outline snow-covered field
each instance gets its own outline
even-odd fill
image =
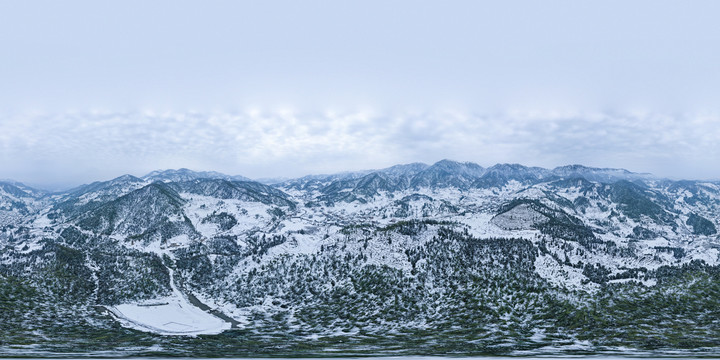
[[[279,259],[307,256],[312,258],[324,251],[332,251],[334,256],[356,258],[361,254],[363,264],[395,269],[410,274],[418,264],[410,262],[408,252],[431,240],[437,234],[432,224],[441,224],[479,239],[498,238],[527,239],[539,249],[532,270],[557,287],[589,292],[596,292],[601,286],[588,277],[587,264],[603,270],[608,283],[637,282],[647,286],[654,286],[657,281],[645,275],[663,266],[680,266],[698,259],[709,265],[720,265],[720,236],[713,228],[719,227],[720,187],[712,183],[683,186],[678,191],[652,183],[644,187],[621,186],[613,196],[611,184],[589,184],[585,179],[558,185],[552,180],[530,184],[512,180],[495,187],[462,189],[442,186],[401,187],[396,190],[348,187],[332,191],[302,190],[289,186],[256,192],[250,187],[244,190],[259,197],[275,189],[292,201],[284,203],[244,196],[230,198],[199,195],[197,189],[180,184],[176,196],[153,192],[160,199],[171,198],[155,211],[159,213],[157,224],[167,227],[167,237],[149,237],[140,241],[148,227],[127,225],[125,218],[141,222],[130,216],[148,207],[139,195],[106,213],[119,214],[117,224],[108,226],[109,217],[96,217],[101,226],[90,227],[93,222],[82,223],[72,211],[63,212],[50,206],[60,201],[73,200],[74,192],[43,200],[0,192],[0,226],[0,239],[0,245],[9,244],[18,254],[27,255],[42,249],[46,239],[57,239],[72,246],[84,246],[72,237],[73,232],[84,235],[88,242],[107,237],[126,249],[159,255],[165,264],[205,246],[210,264],[229,267],[224,284],[231,287],[249,271],[260,272]],[[125,327],[169,335],[215,334],[230,328],[231,324],[195,306],[173,282],[173,270],[169,269],[173,295],[139,303],[129,303],[106,307]],[[131,195],[135,190],[151,185],[153,180],[122,177],[78,196],[69,208]],[[227,298],[216,298],[195,288],[202,301],[243,323],[252,312],[274,309],[273,295],[259,296],[255,305],[235,307]],[[593,232],[593,241],[590,245],[545,233],[537,226],[550,220],[554,213],[558,219],[571,218]],[[709,233],[696,233],[689,214],[703,215],[714,230]],[[412,236],[393,230],[395,225],[431,224]],[[229,255],[246,257],[233,263],[218,261]],[[504,208],[514,200],[527,201],[511,208]],[[634,214],[626,208],[641,201]],[[0,261],[13,261],[8,256],[0,255]],[[93,263],[88,264],[92,272],[100,269]],[[71,229],[67,239],[62,235],[64,229]],[[89,220],[94,210],[84,210]],[[637,275],[622,274],[637,269]],[[344,197],[354,191],[356,197]],[[21,202],[27,209],[16,208]]]
[[[158,299],[152,303],[142,304],[124,304],[109,308],[122,325],[133,329],[167,335],[185,335],[216,334],[230,328],[230,324],[214,316],[203,311],[187,302],[175,297]]]
[[[192,305],[171,280],[173,295],[171,296],[134,304],[123,304],[107,308],[117,318],[122,325],[133,329],[165,335],[187,335],[216,334],[231,328],[231,324]],[[171,279],[173,274],[171,269]]]

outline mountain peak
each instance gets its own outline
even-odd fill
[[[469,162],[460,162],[452,160],[447,159],[443,159],[435,163],[427,169],[440,169],[448,171],[459,172],[457,171],[467,174],[475,174],[479,176],[484,171],[483,167],[475,163]]]
[[[404,164],[400,164],[389,167],[378,171],[384,174],[392,176],[404,176],[402,175],[412,176],[426,169],[430,166],[424,163],[415,162],[415,163]]]
[[[523,170],[529,169],[529,167],[516,163],[498,163],[488,168],[488,170],[512,171]]]
[[[435,186],[446,187],[465,188],[475,179],[484,173],[484,168],[477,164],[469,162],[462,163],[446,159],[437,162],[429,167],[416,174],[411,181],[411,186],[416,187],[431,187]]]
[[[199,179],[223,179],[233,181],[248,181],[249,179],[240,175],[232,176],[214,171],[195,171],[185,168],[181,168],[179,169],[155,170],[142,177],[142,179],[150,181],[175,182],[180,181],[187,181]]]
[[[109,181],[112,182],[116,183],[121,182],[141,182],[144,180],[142,179],[137,177],[129,174],[124,174]]]
[[[601,168],[589,167],[577,164],[573,164],[571,165],[559,166],[550,171],[552,174],[560,177],[583,177],[589,180],[603,182],[612,182],[620,180],[636,179],[641,178],[648,178],[653,175],[646,173],[636,173],[620,168]]]
[[[494,355],[539,349],[541,355],[554,341],[592,336],[601,352],[612,346],[633,346],[617,339],[668,339],[668,347],[678,342],[675,329],[696,328],[709,342],[720,337],[706,311],[720,302],[716,287],[720,282],[720,261],[716,247],[720,217],[720,185],[694,182],[644,181],[620,171],[572,165],[553,170],[572,175],[561,177],[544,168],[499,163],[486,169],[476,164],[444,160],[432,165],[410,164],[334,177],[274,187],[250,181],[231,181],[227,175],[183,169],[152,172],[144,180],[128,175],[88,185],[74,192],[36,198],[9,194],[0,182],[0,309],[12,311],[3,320],[0,343],[20,347],[38,341],[37,349],[73,350],[55,345],[62,343],[96,346],[91,334],[109,334],[124,350],[119,355],[156,355],[159,344],[164,354],[189,356],[188,348],[217,349],[225,357],[249,350],[228,346],[229,335],[212,335],[239,323],[254,348],[286,349],[289,355],[288,341],[295,341],[301,354],[313,354],[307,343],[327,355],[327,346],[342,332],[342,343],[395,354],[406,337],[382,338],[397,330],[408,334],[406,348],[434,352],[447,349],[456,355],[470,345]],[[641,326],[625,334],[622,325],[639,322],[663,326]],[[168,335],[204,334],[208,336],[169,340]],[[694,338],[687,345],[693,355],[703,338]],[[146,352],[137,352],[137,338],[150,346]],[[35,323],[49,325],[40,337]],[[120,326],[148,332],[144,335],[127,331]],[[577,343],[571,339],[568,351],[577,352]],[[308,342],[309,334],[328,339]],[[598,331],[597,317],[608,319]],[[641,307],[628,313],[627,304]],[[350,352],[358,348],[332,348]]]
[[[559,166],[553,169],[553,171],[569,171],[567,172],[574,171],[618,171],[623,172],[630,173],[630,171],[624,169],[608,168],[603,168],[591,167],[579,164],[568,164],[570,165]]]

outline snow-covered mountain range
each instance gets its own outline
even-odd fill
[[[127,175],[58,193],[43,192],[14,182],[0,182],[0,322],[0,352],[23,353],[119,351],[127,355],[165,354],[206,355],[315,354],[336,351],[345,354],[501,354],[636,351],[701,351],[714,354],[720,346],[720,234],[720,182],[663,179],[619,169],[604,169],[573,165],[549,169],[511,164],[483,166],[444,160],[431,165],[415,163],[378,170],[311,176],[277,182],[184,169],[155,171],[142,177]]]

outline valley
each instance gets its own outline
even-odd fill
[[[0,352],[25,356],[62,352],[84,354],[110,350],[125,356],[168,355],[202,356],[212,345],[224,356],[303,354],[316,355],[448,354],[479,355],[613,353],[630,349],[639,353],[715,354],[720,346],[720,234],[720,182],[664,179],[619,169],[599,169],[575,165],[546,169],[505,163],[489,167],[445,160],[431,165],[414,163],[379,170],[312,176],[263,184],[243,177],[183,169],[156,171],[141,177],[127,175],[53,194],[12,182],[0,182],[0,319],[5,330],[0,335]]]

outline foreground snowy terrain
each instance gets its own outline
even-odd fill
[[[141,178],[128,175],[59,193],[45,193],[15,182],[0,183],[0,317],[8,330],[0,336],[0,348],[9,351],[88,351],[109,346],[128,355],[162,350],[173,354],[201,339],[229,354],[262,354],[273,349],[313,353],[335,347],[355,354],[382,353],[395,350],[410,353],[507,353],[610,352],[620,349],[714,352],[719,338],[720,266],[720,183],[707,181],[672,181],[622,170],[589,168],[577,165],[546,169],[501,163],[490,168],[445,160],[432,165],[408,164],[375,171],[313,176],[265,185],[242,177],[182,169],[153,172]],[[109,332],[125,340],[110,346],[102,340]]]
[[[162,298],[137,304],[124,304],[108,307],[113,314],[124,326],[143,331],[147,331],[165,335],[188,335],[211,334],[219,333],[230,328],[230,324],[191,304],[177,288],[172,279],[172,270],[171,275],[172,296]]]

